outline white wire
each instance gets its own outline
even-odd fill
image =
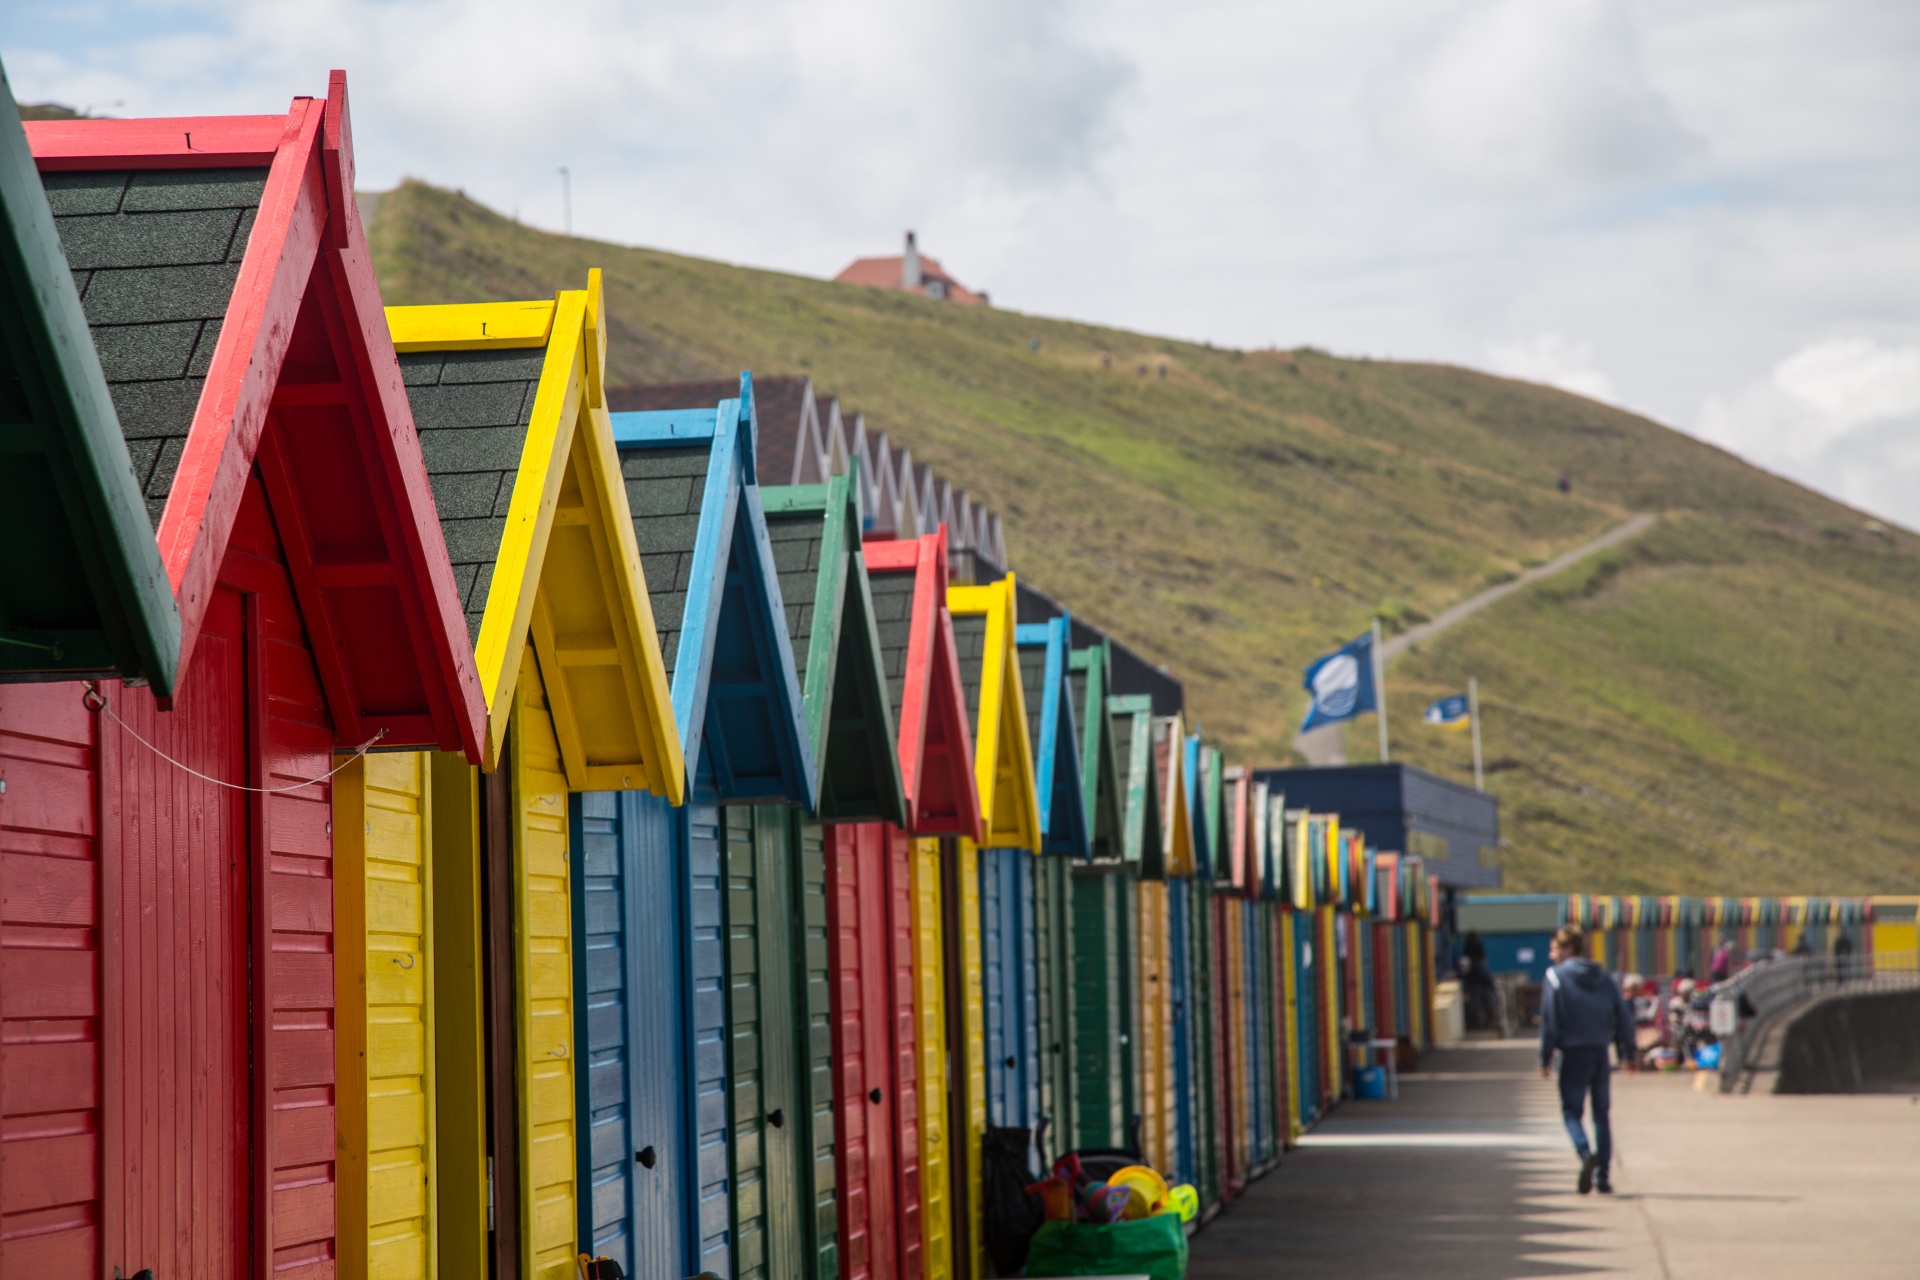
[[[360,758],[387,734],[385,727],[357,748],[353,755],[340,765],[319,777],[282,787],[258,788],[232,783],[203,773],[170,756],[143,737],[114,712],[104,693],[90,686],[83,695],[83,703],[91,710],[103,711],[131,737],[156,756],[178,769],[200,780],[231,790],[256,794],[280,794],[299,790],[326,782]],[[92,705],[96,699],[99,704],[97,708]]]

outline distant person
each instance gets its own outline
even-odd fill
[[[1811,934],[1803,929],[1791,953],[1794,958],[1810,958],[1814,953],[1811,940]]]
[[[1562,925],[1550,943],[1551,968],[1547,972],[1542,999],[1540,1057],[1542,1078],[1551,1078],[1554,1051],[1560,1054],[1559,1088],[1564,1122],[1580,1160],[1577,1192],[1611,1194],[1610,1066],[1607,1051],[1613,1045],[1621,1065],[1631,1072],[1637,1069],[1634,1016],[1606,969],[1585,957],[1587,938],[1581,925]],[[1590,1148],[1583,1124],[1583,1114],[1590,1095],[1594,1121],[1594,1143]]]
[[[1836,981],[1843,983],[1849,979],[1853,949],[1853,944],[1847,929],[1841,928],[1837,932],[1833,945],[1833,956]]]
[[[1467,934],[1463,947],[1463,956],[1466,968],[1463,976],[1471,1024],[1476,1029],[1485,1029],[1499,1025],[1498,997],[1495,984],[1487,962],[1486,948],[1476,929]]]
[[[1709,982],[1716,984],[1727,981],[1731,977],[1735,955],[1734,943],[1731,934],[1725,934],[1722,938],[1711,959],[1709,969]]]
[[[1572,488],[1572,482],[1569,474],[1563,473],[1559,475],[1557,482],[1557,488],[1562,495],[1570,495]]]

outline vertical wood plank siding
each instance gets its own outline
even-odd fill
[[[519,1035],[522,1262],[527,1280],[566,1280],[576,1272],[575,1043],[567,788],[559,747],[532,648],[524,654],[511,727],[512,747],[518,1026]]]
[[[948,1112],[948,1047],[946,1033],[945,977],[941,871],[941,840],[924,838],[913,840],[912,867],[915,1009],[919,1091],[923,1259],[925,1280],[953,1280],[954,1270]]]

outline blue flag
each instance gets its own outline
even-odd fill
[[[1303,687],[1312,695],[1311,705],[1301,727],[1302,732],[1327,724],[1344,721],[1377,708],[1373,668],[1372,635],[1368,632],[1340,649],[1319,658],[1304,671]]]
[[[1449,729],[1457,729],[1469,727],[1471,715],[1470,699],[1466,693],[1441,698],[1432,703],[1426,710],[1424,717],[1426,724]]]

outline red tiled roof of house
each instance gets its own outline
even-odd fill
[[[857,259],[834,278],[836,282],[856,284],[914,292],[927,296],[926,284],[916,289],[904,290],[902,284],[904,258],[900,255]],[[969,305],[989,305],[987,295],[972,291],[961,284],[942,268],[937,260],[924,254],[919,257],[923,281],[940,281],[945,287],[947,300]]]

